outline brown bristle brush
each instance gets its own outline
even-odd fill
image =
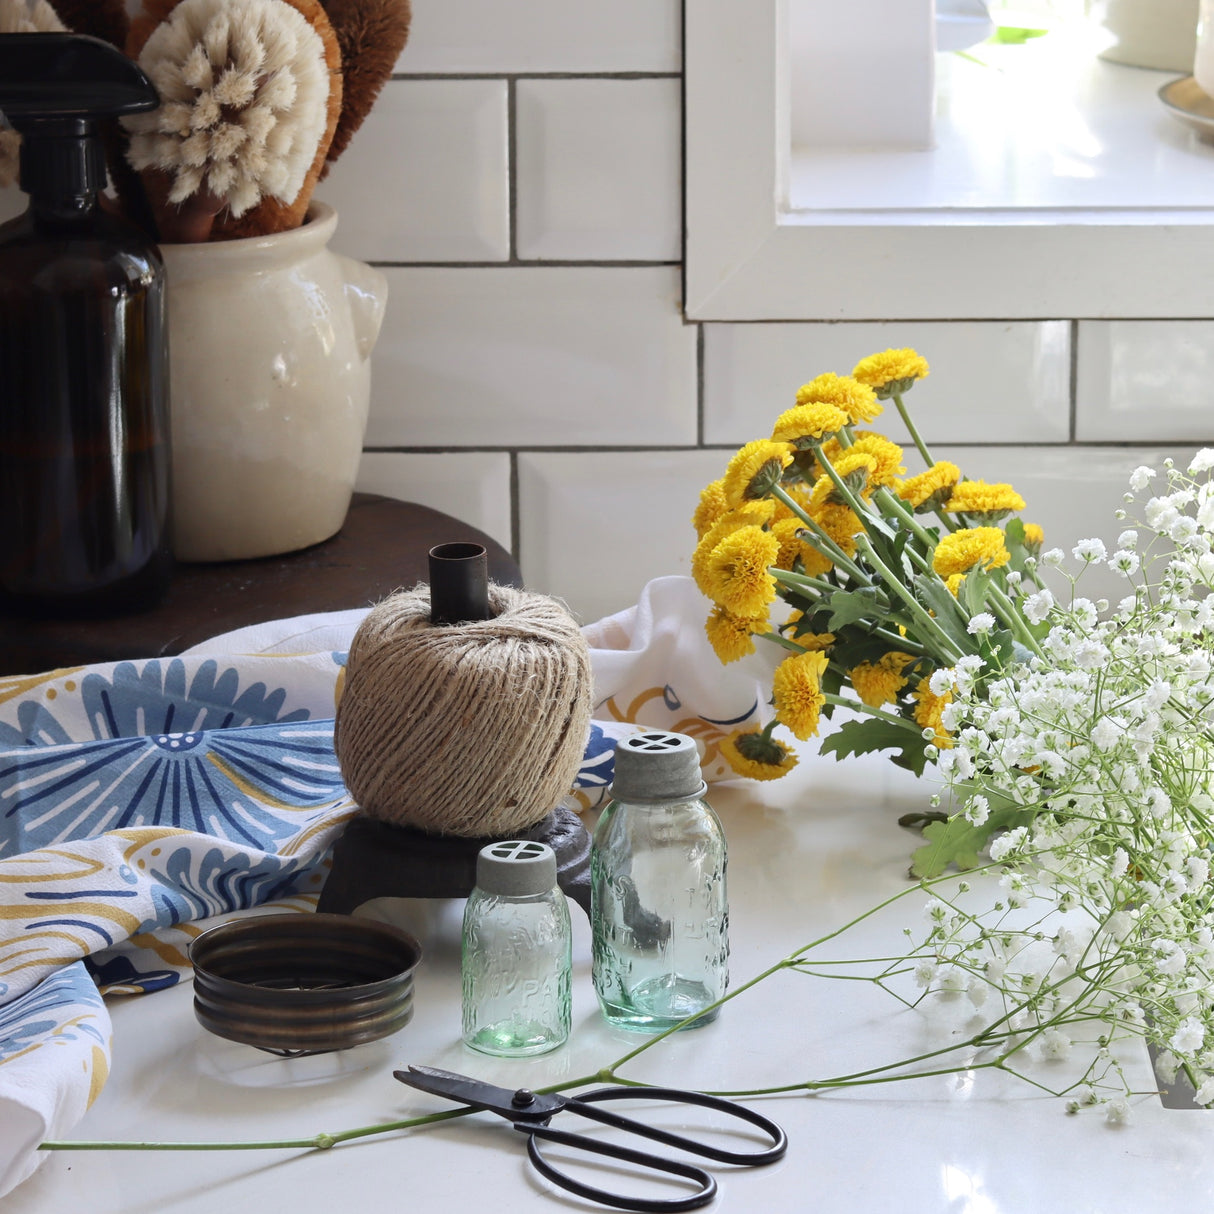
[[[131,137],[130,162],[141,172],[157,210],[162,239],[198,240],[267,234],[297,227],[302,222],[341,111],[341,62],[336,36],[318,0],[146,0],[145,12],[133,22],[127,48],[162,94],[159,110],[124,120]]]
[[[352,136],[360,127],[393,71],[399,56],[407,42],[411,18],[410,0],[321,0],[339,42],[343,67],[343,98],[341,115],[320,176],[322,181],[332,165],[345,150]]]

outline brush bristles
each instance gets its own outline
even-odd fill
[[[178,205],[205,188],[238,217],[268,195],[290,204],[299,194],[324,133],[330,83],[322,39],[298,11],[282,0],[182,0],[168,19],[150,35],[138,60],[161,94],[162,106],[152,113],[123,119],[132,136],[129,159],[136,169],[159,169],[173,178],[168,201]]]

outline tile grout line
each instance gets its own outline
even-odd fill
[[[696,449],[705,449],[704,435],[705,431],[705,330],[704,324],[697,324],[696,355]]]
[[[517,243],[517,199],[518,185],[517,162],[517,80],[512,77],[507,79],[507,153],[508,217],[508,264],[518,264]]]
[[[521,510],[519,498],[519,450],[511,450],[509,454],[510,462],[509,491],[510,501],[510,530],[511,554],[521,570],[520,540],[521,536]]]
[[[393,82],[468,81],[532,79],[545,80],[605,80],[682,79],[682,72],[609,71],[601,72],[520,71],[498,70],[499,71],[407,72],[396,72],[389,78]]]
[[[1070,372],[1069,395],[1069,416],[1068,427],[1069,441],[1074,444],[1077,440],[1077,395],[1080,323],[1078,319],[1071,319],[1070,324]]]

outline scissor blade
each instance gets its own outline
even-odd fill
[[[559,1096],[529,1093],[530,1100],[520,1104],[519,1089],[508,1089],[489,1084],[470,1077],[439,1069],[421,1066],[410,1066],[408,1071],[394,1071],[395,1078],[409,1086],[462,1103],[474,1108],[493,1112],[514,1122],[533,1122],[545,1120],[564,1106],[565,1100]]]

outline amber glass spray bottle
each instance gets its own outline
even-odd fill
[[[73,34],[0,34],[0,110],[21,136],[20,184],[31,200],[27,212],[0,228],[0,612],[11,614],[99,615],[148,606],[162,595],[171,573],[167,347],[163,264],[154,243],[131,224],[101,207],[98,196],[105,183],[105,162],[94,124],[98,119],[155,108],[156,91],[135,64],[105,42]]]

